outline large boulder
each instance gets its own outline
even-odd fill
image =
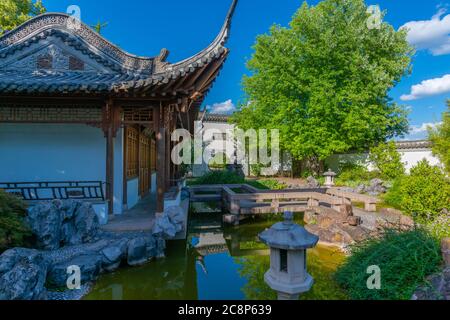
[[[432,275],[426,278],[425,284],[416,289],[416,290],[412,297],[412,300],[417,300],[440,301],[450,301],[450,267],[447,267],[441,272]]]
[[[97,253],[83,253],[67,260],[51,266],[48,274],[47,281],[50,286],[57,288],[62,288],[67,286],[67,281],[70,275],[68,272],[68,268],[71,266],[79,266],[81,273],[81,283],[84,283],[96,280],[101,272],[101,268],[103,259],[102,255]]]
[[[320,188],[320,182],[318,180],[311,176],[310,175],[307,179],[307,187],[310,188],[314,189],[319,188]]]
[[[93,241],[97,235],[99,228],[99,220],[91,204],[72,200],[53,200],[55,201],[41,202],[30,209],[27,219],[33,233],[36,237],[37,241],[37,248],[45,250],[55,250],[66,245],[77,245]]]
[[[176,225],[172,223],[167,215],[163,214],[163,215],[157,218],[154,225],[152,232],[154,236],[160,236],[168,239],[173,238],[174,238],[177,232],[177,230]]]
[[[366,188],[365,192],[372,196],[377,196],[381,194],[386,193],[387,189],[384,185],[384,182],[380,179],[374,179],[370,181],[370,185],[367,187]]]
[[[179,232],[183,230],[184,226],[185,219],[185,215],[182,208],[179,206],[170,206],[166,211],[166,213],[171,223],[175,225],[175,229]]]
[[[94,240],[98,232],[100,226],[98,217],[95,212],[95,211],[90,203],[82,203],[78,208],[75,214],[74,224],[76,231],[77,237],[81,239],[82,243],[86,243]]]
[[[36,244],[37,248],[47,250],[55,250],[60,247],[62,218],[60,209],[56,206],[54,202],[43,202],[34,206],[30,209],[26,219],[33,233],[36,237]]]
[[[376,221],[378,229],[391,228],[399,228],[403,230],[410,230],[414,228],[415,224],[414,220],[410,217],[404,215],[402,211],[390,208],[382,208],[376,216]]]
[[[342,224],[333,224],[327,228],[323,228],[317,225],[310,225],[304,226],[308,231],[318,236],[320,241],[346,247],[347,246],[363,240],[370,236],[370,234],[367,229],[357,226],[356,227]]]
[[[127,255],[128,241],[125,239],[121,240],[115,241],[110,244],[101,250],[102,258],[102,269],[108,272],[113,272],[119,268],[122,261]]]
[[[0,300],[39,300],[46,299],[47,295],[47,291],[45,287],[48,266],[48,262],[38,251],[29,249],[17,248],[4,252],[0,257]]]
[[[161,237],[168,239],[171,239],[175,237],[177,233],[181,232],[185,227],[184,225],[185,221],[185,214],[182,208],[178,206],[172,206],[165,210],[165,212],[160,216],[156,220],[152,231],[153,235]]]
[[[127,261],[128,265],[133,266],[137,266],[142,265],[148,262],[152,258],[149,254],[147,247],[147,241],[145,237],[141,237],[130,240],[128,243],[127,256]]]

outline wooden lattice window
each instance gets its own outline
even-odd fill
[[[71,56],[69,58],[69,70],[82,71],[85,69],[85,63],[81,60],[75,57]]]
[[[150,188],[150,145],[151,147],[150,139],[141,133],[140,138],[139,152],[140,160],[139,167],[140,173],[140,191],[141,195],[146,194]]]
[[[126,150],[127,164],[126,168],[127,178],[130,179],[135,178],[139,176],[139,133],[137,129],[130,127],[126,127]]]
[[[45,54],[37,57],[37,68],[40,69],[44,69],[51,70],[53,67],[53,57],[49,54]]]

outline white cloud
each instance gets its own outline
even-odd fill
[[[206,107],[211,113],[216,114],[229,114],[233,112],[236,108],[231,99],[221,103],[216,103],[211,106],[209,105]]]
[[[407,95],[402,95],[400,100],[407,101],[416,100],[422,98],[441,94],[445,93],[450,92],[450,73],[440,78],[436,78],[422,81],[420,84],[415,85],[411,87],[411,93]]]
[[[400,27],[408,29],[408,39],[409,43],[415,46],[419,50],[429,50],[434,56],[450,54],[450,13],[441,19],[442,16],[447,12],[446,8],[441,7],[435,15],[429,20],[415,21],[411,21]]]
[[[433,129],[442,124],[441,122],[436,122],[438,123],[424,123],[420,125],[414,125],[410,127],[410,131],[408,132],[412,135],[416,135],[419,134],[426,133],[430,127],[433,128]]]
[[[435,128],[439,125],[443,123],[437,122],[433,123],[429,122],[431,123],[423,123],[418,125],[414,125],[410,126],[409,133],[402,139],[399,140],[403,141],[407,141],[424,140],[428,138],[428,128],[430,127],[434,129]]]

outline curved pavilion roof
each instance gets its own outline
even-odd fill
[[[213,83],[229,52],[225,45],[229,36],[232,17],[238,1],[234,0],[227,15],[223,26],[216,38],[209,46],[197,54],[187,59],[174,63],[167,62],[168,50],[162,49],[160,55],[156,57],[141,57],[133,55],[122,50],[81,22],[80,28],[70,28],[71,19],[69,15],[58,13],[49,13],[40,15],[26,22],[17,28],[0,37],[0,94],[42,95],[49,94],[55,95],[92,94],[106,94],[142,96],[170,96],[189,95],[190,98],[203,96]],[[104,68],[105,72],[75,72],[70,70],[15,69],[2,65],[3,61],[50,37],[58,39],[65,45],[93,61]]]

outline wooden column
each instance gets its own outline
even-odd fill
[[[165,173],[166,191],[170,190],[171,184],[171,143],[172,115],[171,110],[172,106],[167,106],[164,111],[165,117],[164,126],[166,130],[166,147],[165,152],[166,154],[165,159],[166,163],[165,168]]]
[[[106,172],[105,176],[106,178],[106,198],[108,205],[108,214],[113,214],[114,212],[113,208],[114,204],[114,137],[116,136],[117,128],[116,124],[117,118],[117,110],[115,110],[112,100],[108,100],[105,104],[103,111],[103,125],[102,125],[106,140]]]
[[[162,106],[155,108],[154,117],[155,121],[154,121],[156,137],[156,147],[157,153],[156,157],[157,179],[157,205],[156,212],[160,214],[164,212],[164,198],[166,183],[166,168],[165,170],[166,158],[165,148],[166,146],[166,132],[164,126],[164,109]]]
[[[171,169],[170,171],[171,165],[171,156],[170,152],[171,148],[170,133],[170,129],[166,129],[166,142],[165,155],[166,153],[165,159],[166,163],[165,164],[165,174],[166,190],[167,192],[170,188],[171,184]]]
[[[117,132],[120,127],[121,121],[121,109],[114,106],[113,102],[110,98],[109,100],[107,100],[103,109],[103,117],[102,126],[103,130],[106,140],[106,199],[108,203],[108,214],[114,214],[114,147],[115,139]]]
[[[113,130],[111,126],[107,131],[106,142],[106,192],[108,203],[108,212],[110,215],[114,213],[113,207],[114,205],[114,143]]]

